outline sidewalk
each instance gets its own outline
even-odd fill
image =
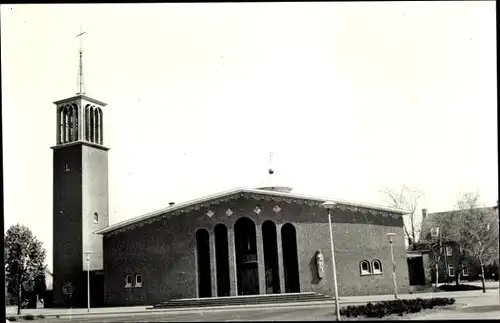
[[[113,307],[99,308],[91,308],[89,313],[86,308],[66,309],[47,308],[31,309],[22,309],[22,316],[30,314],[35,316],[42,315],[46,317],[58,317],[63,318],[87,316],[105,316],[109,315],[116,316],[123,314],[142,314],[156,312],[161,312],[173,314],[179,313],[194,312],[229,311],[247,310],[256,308],[261,309],[288,307],[309,307],[314,308],[334,306],[334,301],[320,301],[318,302],[294,303],[285,303],[267,304],[207,307],[197,307],[164,309],[154,309],[150,306]],[[400,299],[431,298],[435,297],[462,298],[480,297],[485,295],[494,294],[498,294],[498,290],[487,290],[487,292],[477,291],[447,292],[434,293],[406,294],[397,295]],[[362,296],[340,297],[339,301],[342,306],[361,304],[371,302],[385,301],[394,299],[394,295],[374,295],[370,296]],[[6,307],[6,317],[17,317],[17,307]]]

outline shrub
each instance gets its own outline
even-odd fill
[[[7,317],[6,319],[11,322],[13,322],[17,321],[17,318],[15,317]]]
[[[35,320],[35,318],[32,314],[28,314],[22,317],[24,318],[22,319],[27,320]]]
[[[455,299],[451,298],[442,298],[422,299],[418,298],[416,299],[409,299],[386,301],[378,302],[373,304],[371,302],[365,305],[354,306],[350,305],[344,308],[340,309],[340,314],[344,316],[350,317],[365,316],[363,317],[373,318],[377,317],[380,318],[388,315],[395,314],[402,316],[407,313],[417,313],[424,309],[431,309],[434,307],[452,305],[455,303]]]
[[[458,291],[465,291],[476,290],[480,290],[483,288],[477,286],[465,284],[462,284],[458,285],[443,285],[439,287],[438,286],[438,290],[445,291],[445,292]]]
[[[46,317],[42,314],[41,314],[36,317],[39,319],[44,320],[45,318]]]

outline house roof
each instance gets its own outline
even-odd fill
[[[432,213],[428,213],[422,221],[420,237],[419,241],[422,241],[426,239],[430,233],[432,227],[436,227],[436,223],[438,222],[438,218],[451,215],[459,216],[463,215],[466,211],[456,210],[451,210],[453,211],[448,211]],[[484,210],[492,213],[492,216],[496,214],[497,207],[495,206],[493,207],[481,207],[476,209],[480,210]],[[449,239],[453,240],[453,236]]]
[[[96,234],[105,234],[144,222],[150,221],[155,218],[168,215],[181,213],[189,209],[196,209],[207,206],[206,203],[218,200],[228,200],[232,197],[239,197],[244,194],[249,194],[263,196],[270,196],[280,198],[285,198],[305,200],[320,203],[328,201],[332,201],[336,203],[340,206],[357,207],[375,211],[386,212],[399,215],[407,214],[404,210],[388,207],[384,207],[375,205],[322,197],[307,195],[259,189],[239,188],[230,190],[207,196],[195,199],[164,208],[127,220],[109,226],[93,233]]]

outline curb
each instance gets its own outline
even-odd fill
[[[259,304],[202,307],[165,308],[155,309],[150,307],[141,310],[117,312],[87,312],[70,314],[68,313],[50,313],[30,314],[34,316],[42,315],[47,318],[53,318],[57,317],[62,318],[73,318],[107,316],[121,316],[154,313],[160,313],[173,314],[189,312],[203,312],[222,311],[249,310],[257,308],[266,310],[269,309],[287,307],[310,307],[314,308],[330,306],[334,306],[335,302],[332,298],[332,300],[308,302],[294,303]],[[411,296],[406,295],[399,299],[417,299],[415,298],[428,299],[438,297],[443,297],[459,299],[462,298],[473,298],[480,297],[485,294],[481,293],[476,295],[454,295],[447,296],[440,293],[435,293],[441,295],[429,295],[422,297],[412,293]],[[363,304],[394,300],[394,298],[386,298],[375,300],[360,300],[356,301],[342,300],[340,297],[339,302],[341,306],[343,306]],[[20,318],[31,313],[19,315],[7,315],[10,317]]]

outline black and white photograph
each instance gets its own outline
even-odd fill
[[[500,319],[496,1],[403,1],[331,2],[65,3],[2,4],[0,8],[5,304],[6,322],[27,322],[319,321]]]

